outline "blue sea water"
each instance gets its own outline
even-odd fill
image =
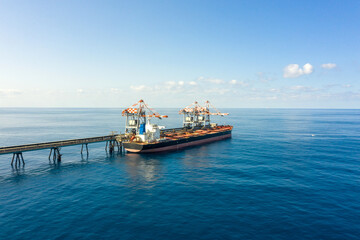
[[[62,164],[54,164],[48,161],[49,149],[24,153],[26,164],[24,168],[14,169],[10,166],[11,155],[0,155],[0,239],[211,239],[360,239],[360,110],[256,109],[228,109],[230,115],[225,118],[218,118],[219,122],[234,125],[233,134],[231,139],[169,153],[144,155],[124,154],[110,156],[104,151],[105,143],[89,144],[90,154],[88,158],[80,156],[80,146],[62,148]],[[0,146],[4,146],[76,138],[106,135],[113,131],[123,131],[124,121],[121,116],[121,109],[4,109],[0,110]],[[158,109],[162,113],[170,117],[160,123],[169,127],[177,127],[182,123],[176,109]]]

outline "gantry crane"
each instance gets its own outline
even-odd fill
[[[209,101],[206,101],[204,106],[199,105],[199,103],[195,101],[195,102],[184,108],[179,111],[179,114],[183,114],[184,115],[183,120],[183,127],[186,128],[207,128],[211,127],[210,119],[210,115],[224,116],[230,114],[228,113],[222,113],[215,108]],[[214,112],[210,112],[211,107],[212,108],[216,111]]]
[[[147,118],[149,119],[152,118],[156,118],[160,119],[169,117],[166,115],[161,115],[149,107],[143,100],[139,100],[138,102],[129,107],[122,111],[122,116],[126,116],[125,134],[126,133],[130,133],[138,135],[139,134],[144,134],[145,130],[145,126]]]

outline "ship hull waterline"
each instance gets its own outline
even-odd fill
[[[231,138],[231,130],[224,131],[214,134],[209,134],[193,137],[185,138],[181,138],[177,140],[156,143],[154,144],[142,144],[129,142],[123,143],[126,151],[133,153],[154,153],[161,152],[174,151],[189,147],[201,145],[230,138]]]

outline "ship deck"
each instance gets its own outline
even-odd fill
[[[193,130],[191,129],[184,128],[180,128],[168,129],[162,130],[160,139],[159,141],[151,142],[146,142],[132,141],[132,143],[135,143],[141,145],[147,145],[156,144],[160,142],[166,142],[177,141],[183,139],[194,137],[198,137],[207,135],[212,134],[216,134],[218,133],[227,131],[232,130],[233,126],[227,125],[221,125],[223,126],[218,126],[210,128]]]

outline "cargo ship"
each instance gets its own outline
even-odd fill
[[[196,102],[180,110],[178,114],[183,114],[183,126],[179,128],[164,129],[165,127],[150,123],[152,118],[162,119],[169,117],[166,115],[161,115],[152,109],[142,100],[141,100],[123,111],[122,115],[126,117],[125,129],[125,133],[127,140],[123,142],[123,146],[128,152],[137,153],[151,153],[171,151],[177,150],[192,146],[200,145],[211,142],[222,140],[231,137],[233,126],[227,125],[220,125],[210,122],[210,116],[216,115],[221,116],[229,115],[226,113],[222,113],[212,106],[208,100],[203,107]],[[210,109],[214,109],[216,112],[210,112]]]

